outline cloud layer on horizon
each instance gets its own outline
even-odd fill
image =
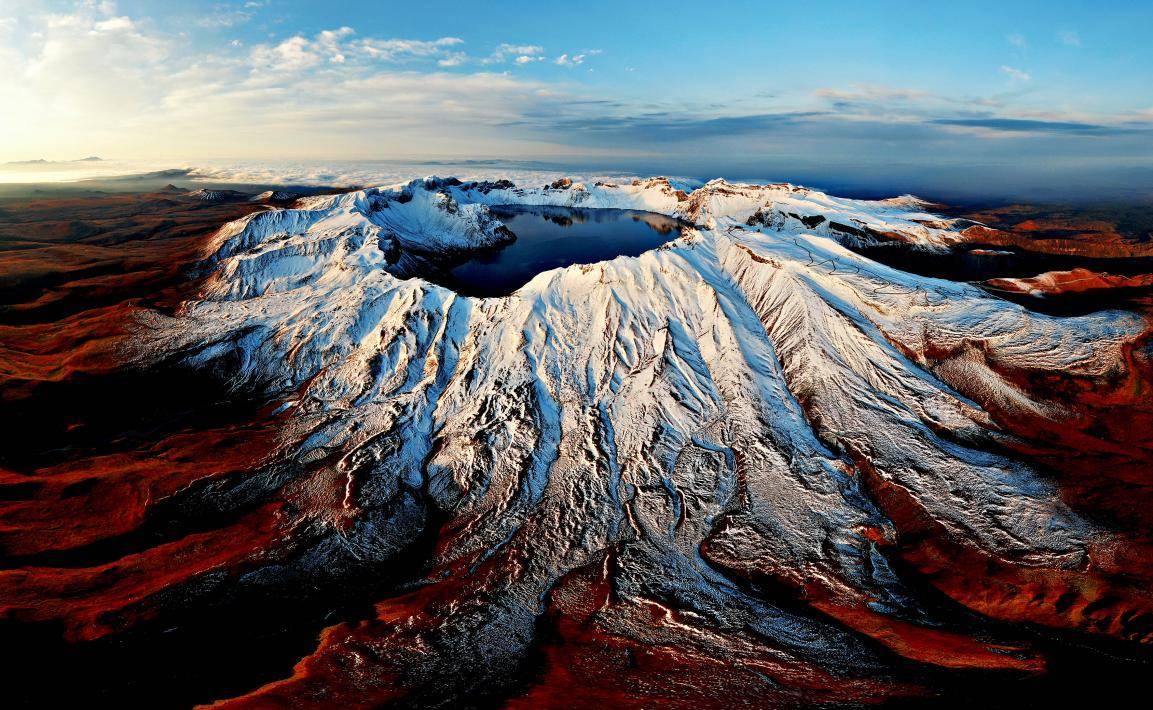
[[[186,32],[166,31],[148,18],[123,15],[112,2],[80,2],[68,12],[48,12],[31,1],[22,13],[0,23],[0,63],[10,68],[0,79],[0,104],[17,108],[0,114],[6,149],[0,160],[100,154],[130,157],[329,158],[432,154],[488,156],[699,156],[710,151],[813,160],[958,161],[965,160],[1012,161],[1024,158],[1067,161],[1120,160],[1128,164],[1153,164],[1153,109],[1108,115],[1039,110],[1024,100],[1036,82],[1026,70],[1005,66],[1000,91],[982,96],[948,96],[924,89],[867,84],[719,93],[713,99],[639,98],[579,80],[595,64],[613,61],[598,50],[511,41],[478,48],[459,37],[404,38],[367,36],[348,26],[273,38],[261,43],[220,42],[207,51]],[[203,19],[214,32],[249,19],[262,8],[251,3]],[[1061,36],[1063,44],[1079,46],[1075,33]]]

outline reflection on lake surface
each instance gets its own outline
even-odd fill
[[[438,273],[426,275],[430,279],[468,296],[500,296],[512,293],[541,272],[578,263],[593,263],[621,256],[636,256],[679,236],[683,224],[674,218],[642,211],[611,209],[592,209],[546,206],[497,206],[491,208],[492,214],[503,222],[516,236],[516,241],[504,247],[474,254],[466,261],[448,265]]]

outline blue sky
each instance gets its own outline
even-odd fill
[[[628,164],[685,172],[917,175],[1032,175],[1035,183],[1110,174],[1114,183],[1145,179],[1153,168],[1153,2],[704,2],[326,2],[293,1],[207,2],[0,0],[0,130],[0,161],[95,154],[155,159],[238,158],[384,159],[417,156],[531,158]]]

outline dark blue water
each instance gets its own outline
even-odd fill
[[[611,259],[621,255],[636,256],[679,236],[683,224],[672,218],[652,213],[630,210],[553,207],[498,206],[490,209],[516,236],[516,241],[502,248],[485,251],[448,267],[432,279],[463,294],[475,296],[498,296],[510,294],[543,271],[579,263],[591,263]]]

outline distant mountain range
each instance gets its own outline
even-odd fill
[[[31,165],[54,164],[59,164],[85,162],[101,162],[104,160],[97,156],[89,156],[84,158],[67,161],[52,161],[42,158],[29,160],[11,161],[4,163],[6,165]]]

